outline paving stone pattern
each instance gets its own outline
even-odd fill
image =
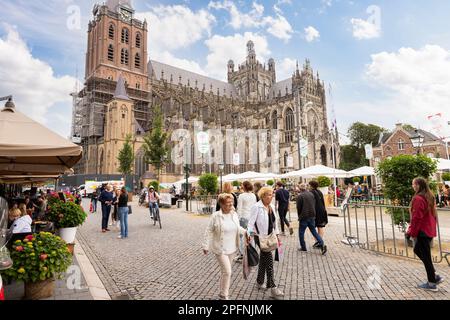
[[[152,224],[147,210],[133,202],[133,214],[129,216],[129,239],[119,239],[115,227],[109,227],[112,231],[101,234],[101,213],[89,214],[87,221],[79,230],[77,237],[109,293],[113,299],[148,299],[152,300],[189,299],[217,299],[219,283],[219,268],[215,258],[212,254],[205,256],[201,250],[201,243],[209,217],[185,213],[183,209],[161,209],[162,229]],[[419,290],[415,287],[426,280],[425,270],[421,262],[409,259],[392,257],[357,248],[352,248],[341,243],[344,232],[343,219],[339,217],[329,217],[330,222],[326,230],[325,239],[328,246],[328,253],[323,257],[318,250],[310,249],[314,242],[308,230],[306,238],[309,252],[298,252],[298,224],[294,221],[295,235],[282,237],[285,250],[283,260],[279,263],[275,261],[275,282],[285,293],[285,299],[331,299],[338,300],[359,299],[363,300],[408,299],[450,299],[450,268],[444,263],[436,265],[437,272],[447,279],[441,286],[438,293]],[[256,287],[256,269],[246,281],[242,275],[242,264],[234,263],[233,270],[230,298],[240,300],[254,299],[258,300],[269,299],[269,292],[258,291]],[[88,209],[88,203],[85,199],[84,205]]]

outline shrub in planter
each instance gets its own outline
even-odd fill
[[[60,200],[58,201],[53,201],[53,203],[48,205],[48,209],[47,216],[49,220],[55,223],[56,228],[70,228],[77,227],[84,223],[87,216],[82,207],[78,205],[71,201],[64,202]]]
[[[358,177],[355,177],[351,180],[355,183],[358,183],[362,180]]]
[[[450,173],[446,172],[448,173],[443,173],[442,176],[442,180],[445,181],[450,181]]]
[[[218,189],[218,179],[216,175],[212,174],[205,174],[201,176],[200,175],[198,182],[199,185],[201,189],[201,193],[204,195],[213,195],[217,193]]]
[[[268,186],[273,186],[274,184],[274,180],[267,180],[266,183]]]
[[[55,277],[60,279],[72,262],[72,257],[68,250],[66,243],[60,238],[48,232],[40,232],[40,233],[27,236],[22,240],[18,240],[13,243],[11,253],[11,257],[13,261],[13,266],[1,273],[7,279],[25,282],[25,297],[31,299],[38,299],[48,297],[53,294],[54,282]],[[37,287],[40,290],[32,290]]]
[[[320,188],[327,187],[331,186],[331,179],[327,177],[323,176],[319,176],[317,179],[318,184],[319,182],[319,186]]]
[[[233,181],[232,184],[233,187],[239,187],[240,186],[240,182],[238,181]]]

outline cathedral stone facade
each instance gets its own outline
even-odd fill
[[[152,60],[146,62],[147,52],[147,21],[141,22],[134,18],[134,11],[129,0],[109,0],[103,5],[96,5],[93,11],[94,19],[89,23],[85,86],[80,92],[74,95],[74,105],[72,135],[80,137],[84,152],[83,159],[76,168],[76,174],[117,174],[118,163],[117,156],[127,134],[132,134],[136,158],[134,173],[141,177],[152,173],[153,169],[145,164],[142,147],[143,137],[152,125],[152,110],[157,104],[163,110],[165,130],[170,133],[177,129],[186,129],[194,134],[194,126],[199,123],[203,124],[202,130],[212,129],[244,131],[249,129],[266,130],[277,130],[279,137],[277,143],[270,142],[278,149],[267,147],[258,151],[260,156],[263,151],[265,162],[249,162],[249,140],[244,140],[245,147],[239,165],[234,165],[226,156],[224,174],[248,171],[276,171],[282,173],[317,164],[332,166],[339,157],[339,145],[337,131],[331,131],[328,127],[325,88],[318,74],[314,74],[308,59],[300,70],[298,66],[290,78],[277,82],[275,61],[271,59],[264,65],[256,59],[256,49],[252,41],[247,42],[247,59],[237,66],[233,61],[224,62],[224,70],[227,74],[228,83]],[[195,162],[194,155],[198,152],[192,144],[191,175],[198,175],[204,172],[218,172],[218,162]],[[164,168],[163,181],[171,182],[183,177],[183,165],[171,163]],[[298,134],[306,141],[300,162]]]

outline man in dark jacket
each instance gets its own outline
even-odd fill
[[[299,229],[300,251],[307,251],[305,242],[304,237],[306,229],[308,228],[316,240],[320,244],[317,246],[321,249],[323,256],[326,252],[327,248],[319,234],[317,232],[315,226],[315,199],[313,194],[307,190],[306,184],[299,185],[300,193],[297,199],[297,209],[299,221],[300,228]]]
[[[276,199],[276,208],[279,214],[281,227],[282,235],[285,235],[284,227],[285,223],[286,225],[289,229],[290,235],[292,235],[294,231],[286,217],[288,210],[289,212],[290,196],[289,191],[285,189],[283,184],[279,181],[276,184],[275,201]]]

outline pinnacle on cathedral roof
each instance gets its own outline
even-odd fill
[[[126,91],[125,84],[125,80],[122,75],[121,73],[119,76],[119,77],[114,95],[114,98],[125,100],[131,100],[128,96]]]

